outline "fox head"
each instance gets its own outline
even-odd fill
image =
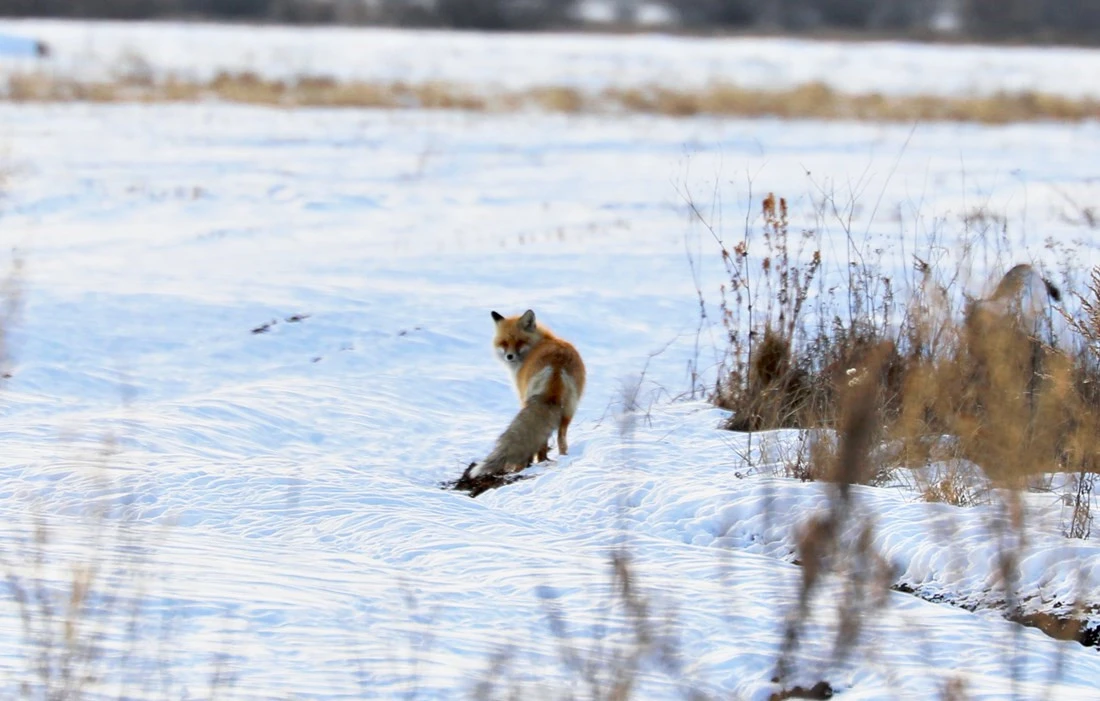
[[[542,339],[542,334],[536,322],[533,310],[528,310],[521,315],[510,317],[505,317],[495,311],[491,312],[496,328],[494,346],[498,356],[505,363],[515,372],[522,364],[529,350]]]

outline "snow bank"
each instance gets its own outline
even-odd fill
[[[677,698],[686,686],[722,697],[765,698],[802,575],[791,554],[798,529],[827,500],[826,486],[777,478],[798,434],[746,437],[716,430],[722,414],[698,401],[668,401],[687,388],[688,360],[713,374],[722,330],[699,324],[689,253],[712,313],[722,268],[707,234],[689,223],[682,194],[690,193],[731,237],[743,226],[749,176],[755,198],[769,190],[790,194],[798,226],[811,222],[817,183],[853,187],[870,203],[852,221],[868,242],[885,242],[884,265],[907,270],[912,243],[928,256],[949,261],[962,216],[977,202],[1004,215],[1011,231],[1071,238],[1079,232],[1062,218],[1063,192],[1086,194],[1100,145],[1096,127],[892,127],[838,124],[255,109],[220,106],[4,106],[0,107],[11,175],[3,208],[3,235],[25,258],[23,319],[9,338],[16,362],[3,394],[5,458],[0,475],[0,540],[6,553],[33,547],[33,516],[51,525],[52,587],[65,585],[63,562],[96,553],[88,504],[122,504],[132,538],[110,551],[119,559],[142,552],[144,575],[118,591],[144,598],[144,627],[140,655],[122,666],[117,650],[102,659],[105,682],[155,668],[161,684],[201,697],[218,669],[237,681],[224,695],[452,699],[491,677],[494,655],[527,699],[579,688],[549,621],[556,615],[569,642],[586,655],[633,645],[631,620],[615,602],[607,558],[620,545],[631,551],[639,587],[669,620],[683,669],[669,675],[653,664],[638,672],[640,698]],[[1099,698],[1100,655],[1008,622],[994,611],[968,611],[892,591],[845,663],[832,660],[841,582],[828,580],[797,652],[794,682],[822,681],[855,698],[929,698],[958,676],[974,699],[1049,693],[1055,698]],[[528,479],[474,500],[438,487],[485,453],[517,404],[505,371],[491,358],[489,312],[528,308],[580,349],[589,367],[589,388],[571,432],[572,453]],[[875,521],[875,545],[911,586],[974,601],[994,590],[989,533],[997,512],[923,503],[904,489],[856,489],[859,514]],[[1042,524],[1026,546],[1020,582],[1039,608],[1077,592],[1095,598],[1100,555],[1092,541],[1069,542]],[[11,692],[28,674],[16,607],[4,599],[0,675]],[[631,431],[620,430],[621,391],[644,370]],[[829,269],[847,266],[840,233],[827,247]],[[1056,255],[1031,235],[1013,254]],[[1074,251],[1081,264],[1097,256],[1087,240]]]

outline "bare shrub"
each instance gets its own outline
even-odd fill
[[[762,234],[764,254],[756,264],[748,257],[752,231],[747,226],[742,240],[729,247],[714,228],[705,222],[698,210],[694,210],[719,245],[728,280],[721,288],[720,313],[728,344],[726,366],[720,376],[713,398],[716,404],[733,412],[728,428],[732,430],[758,430],[763,427],[803,426],[811,422],[809,415],[815,408],[808,370],[793,353],[797,335],[802,329],[802,311],[821,263],[820,245],[813,231],[804,231],[792,242],[786,200],[769,195],[762,202]]]

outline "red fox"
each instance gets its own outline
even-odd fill
[[[494,311],[490,314],[496,325],[494,346],[499,357],[513,373],[522,407],[485,460],[470,471],[470,477],[519,471],[536,459],[541,462],[547,458],[549,437],[557,429],[559,452],[564,455],[568,451],[567,430],[584,389],[586,373],[582,359],[573,345],[559,338],[544,327],[536,324],[534,311],[528,309],[523,315],[506,318]]]

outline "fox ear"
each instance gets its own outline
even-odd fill
[[[495,311],[492,311],[491,314],[492,318],[495,323],[498,323],[504,319],[502,315]]]
[[[534,311],[529,309],[520,317],[520,325],[524,330],[533,332],[536,327]]]

